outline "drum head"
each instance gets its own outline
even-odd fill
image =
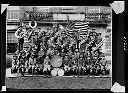
[[[57,70],[55,69],[54,68],[51,72],[52,77],[53,76],[56,76],[57,74]]]
[[[64,70],[62,69],[61,68],[58,72],[59,77],[60,76],[63,76],[64,74]]]
[[[54,67],[60,67],[62,64],[62,58],[59,56],[54,56],[51,61],[51,65]]]
[[[59,69],[60,68],[54,68],[54,71],[55,69],[58,73]]]

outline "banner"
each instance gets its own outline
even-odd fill
[[[24,19],[27,20],[27,19],[30,20],[40,21],[43,20],[52,20],[53,19],[51,11],[50,13],[42,12],[27,12],[27,10],[25,14],[24,12]]]

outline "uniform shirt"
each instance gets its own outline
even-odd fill
[[[83,66],[83,60],[84,62],[83,58],[79,58],[78,60],[78,64],[79,66]]]
[[[67,54],[65,52],[61,52],[60,56],[61,55],[63,57]]]
[[[79,58],[78,62],[79,60],[79,65],[82,66],[86,65],[85,64],[85,59],[83,58]]]
[[[46,71],[51,69],[50,66],[51,65],[45,64],[44,63],[44,67],[43,71]]]
[[[45,53],[45,52],[42,48],[38,53],[39,56],[43,56]]]
[[[81,44],[80,49],[84,50],[85,48],[86,50],[87,43],[85,42]]]
[[[52,55],[52,49],[49,48],[47,51],[47,55]]]
[[[75,58],[79,58],[80,53],[79,52],[75,52]]]
[[[87,53],[87,59],[91,59],[92,57],[92,55],[90,51]]]
[[[66,65],[64,65],[64,69],[65,71],[70,70],[67,68],[70,68]]]
[[[20,44],[23,44],[24,42],[24,38],[20,38],[19,41]]]
[[[19,51],[18,50],[14,53],[17,55],[19,55]]]
[[[64,59],[64,61],[63,61],[65,65],[68,65],[69,63],[69,59],[67,58],[68,59]]]
[[[17,61],[13,59],[12,60],[12,68],[16,67],[14,66],[17,65]]]
[[[30,56],[29,61],[29,65],[33,65],[34,63],[34,61]]]
[[[69,61],[69,65],[67,66],[72,67],[73,63],[72,62],[72,58],[70,56]]]
[[[25,62],[23,58],[21,56],[20,61],[20,63],[24,65],[25,65]]]
[[[47,60],[45,57],[44,61],[44,65],[45,64],[49,65],[50,63],[50,59],[48,58]]]
[[[101,59],[99,63],[105,66],[107,61],[106,59]]]
[[[101,37],[97,37],[96,40],[96,44],[99,44],[102,40],[102,38]]]
[[[68,52],[69,57],[70,57],[74,54],[72,52]]]
[[[75,65],[76,63],[76,61],[74,57],[71,61],[72,61],[72,65]]]
[[[76,65],[73,65],[73,71],[78,68],[77,67]]]
[[[48,40],[48,45],[51,46],[53,46],[53,40],[51,39]]]

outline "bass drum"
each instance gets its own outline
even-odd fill
[[[64,70],[63,69],[59,69],[58,74],[59,76],[63,76],[64,74]]]
[[[59,69],[58,68],[54,68],[51,72],[52,77],[53,76],[57,76],[58,71]]]
[[[54,56],[51,61],[51,65],[54,67],[60,67],[62,64],[62,58],[59,56]]]

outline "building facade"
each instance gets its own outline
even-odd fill
[[[7,54],[12,53],[14,53],[16,50],[17,46],[17,42],[18,40],[15,36],[15,31],[17,30],[19,21],[19,14],[20,16],[19,7],[17,6],[14,7],[13,5],[12,7],[10,6],[7,10],[7,21],[6,25],[7,23],[6,28],[6,44],[7,48],[6,46],[7,51],[6,49]]]
[[[90,25],[101,24],[105,24],[110,25],[111,23],[111,14],[112,10],[111,7],[107,7],[93,6],[68,6],[52,7],[44,6],[46,7],[40,6],[9,6],[9,8],[7,10],[7,26],[6,33],[7,31],[6,38],[7,54],[12,54],[16,51],[17,47],[17,44],[18,40],[15,36],[15,32],[20,24],[20,21],[22,21],[27,24],[29,23],[29,21],[33,20],[37,21],[37,28],[36,26],[35,30],[38,30],[38,28],[41,28],[41,30],[45,30],[50,29],[52,30],[53,25],[56,24],[60,24],[64,26],[67,24],[67,17],[69,20],[78,21],[89,21],[90,23]]]

